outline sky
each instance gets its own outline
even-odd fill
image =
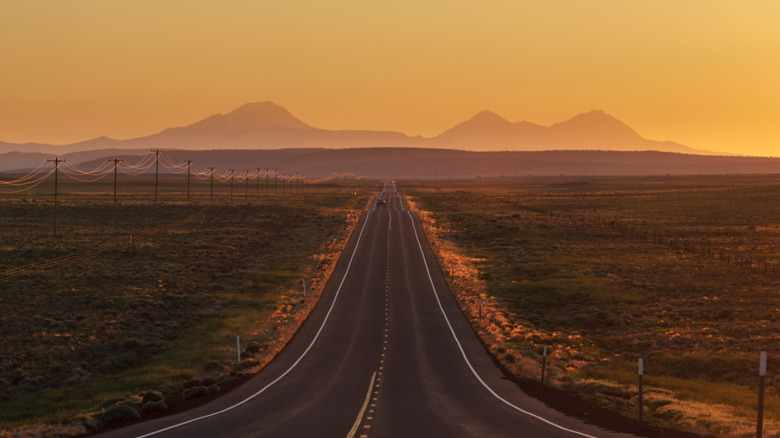
[[[434,136],[484,110],[490,110],[513,122],[524,120],[547,126],[593,109],[604,110],[652,140],[669,140],[704,150],[780,157],[780,3],[775,0],[610,0],[423,0],[144,0],[122,1],[88,0],[0,0],[0,141],[66,144],[102,136],[123,139],[152,134],[172,126],[185,126],[216,113],[226,113],[247,102],[274,101],[311,126],[327,129],[364,129],[400,131],[412,135]]]

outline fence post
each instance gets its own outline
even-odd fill
[[[759,381],[759,391],[758,408],[757,419],[756,438],[762,438],[763,434],[763,422],[764,400],[765,380],[767,360],[767,351],[761,351],[760,354]]]
[[[639,429],[642,430],[643,414],[643,359],[639,357],[638,364],[638,415]]]
[[[547,350],[547,346],[544,346],[543,353],[543,358],[541,374],[541,378],[540,380],[542,385],[544,385],[544,381],[546,366]]]

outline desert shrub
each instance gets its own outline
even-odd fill
[[[165,404],[163,400],[158,400],[156,401],[151,401],[144,403],[141,409],[141,415],[147,415],[155,413],[164,412],[169,407]]]
[[[236,371],[240,371],[245,370],[251,368],[256,365],[255,361],[251,359],[245,359],[235,365],[233,369]]]
[[[220,387],[218,385],[214,384],[213,384],[207,387],[207,394],[209,394],[209,395],[218,393],[220,391]]]
[[[156,402],[163,401],[164,403],[164,398],[161,392],[157,391],[147,391],[141,394],[142,400],[142,406],[150,402]]]
[[[25,377],[19,382],[19,386],[26,387],[34,388],[40,386],[45,382],[45,378],[41,376],[35,376],[31,377]]]
[[[141,396],[137,395],[136,395],[124,399],[124,400],[118,403],[118,405],[126,405],[131,407],[137,411],[140,411],[143,402]]]
[[[200,379],[196,378],[192,378],[183,384],[183,388],[186,389],[194,387],[201,386],[201,382]]]
[[[195,386],[186,389],[182,392],[182,396],[181,394],[183,400],[190,400],[198,398],[203,396],[208,393],[208,389],[203,386]]]
[[[214,360],[207,362],[203,364],[203,371],[208,372],[218,372],[224,369],[225,367],[221,362]]]
[[[140,419],[140,414],[133,407],[126,405],[114,405],[106,409],[99,417],[100,424],[104,427],[109,425],[132,421]]]
[[[253,354],[258,352],[262,349],[262,345],[256,342],[250,342],[247,346],[245,350],[246,354],[247,353]]]
[[[113,406],[120,402],[124,400],[124,398],[122,397],[112,397],[107,399],[101,404],[101,408],[104,409],[109,408],[107,407]]]
[[[202,379],[201,385],[204,386],[208,387],[215,384],[216,383],[216,379],[210,377],[206,377]]]

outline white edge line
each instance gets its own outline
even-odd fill
[[[364,415],[370,401],[371,395],[374,388],[374,384],[376,377],[377,373],[374,372],[370,381],[366,398],[358,415],[355,422],[347,435],[347,438],[353,438],[359,426],[362,421]]]
[[[358,236],[356,244],[343,277],[334,296],[332,303],[326,314],[322,323],[311,342],[298,359],[283,373],[254,394],[239,402],[222,410],[209,414],[169,426],[137,437],[138,438],[143,438],[151,436],[208,418],[219,415],[234,409],[246,403],[264,392],[283,378],[288,374],[300,363],[317,341],[327,322],[338,299],[340,292],[349,272],[351,266],[370,215],[370,211],[366,213],[366,218]]]
[[[498,395],[481,377],[477,372],[469,360],[462,346],[444,309],[433,281],[427,259],[423,250],[415,223],[411,212],[407,212],[415,232],[415,236],[420,250],[431,286],[440,309],[465,362],[478,381],[496,398],[508,406],[522,413],[537,419],[554,427],[564,431],[588,438],[597,438],[597,437],[573,430],[557,424],[549,420],[525,410],[515,405]]]

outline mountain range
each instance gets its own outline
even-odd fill
[[[187,126],[170,128],[149,136],[120,140],[103,137],[66,145],[51,145],[35,143],[17,144],[0,142],[0,154],[11,152],[29,153],[60,154],[101,149],[147,149],[151,148],[196,150],[213,149],[347,148],[390,147],[444,148],[477,151],[605,150],[630,151],[646,150],[711,155],[715,153],[690,148],[680,144],[646,139],[624,123],[600,110],[583,113],[567,120],[547,127],[524,121],[513,123],[490,111],[484,111],[434,137],[410,136],[401,132],[361,130],[332,130],[315,128],[297,118],[284,108],[272,102],[246,104],[226,114],[216,114]],[[0,157],[3,161],[11,159],[15,161],[24,157],[17,155]]]

